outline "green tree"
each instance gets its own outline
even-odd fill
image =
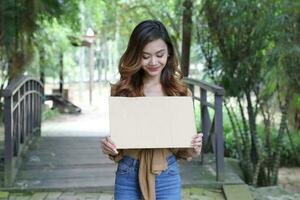
[[[258,94],[264,77],[263,70],[266,64],[265,53],[270,47],[270,31],[273,23],[272,2],[248,1],[214,1],[205,1],[203,9],[205,18],[207,22],[207,26],[212,43],[215,47],[216,57],[216,62],[220,65],[209,65],[211,74],[215,75],[214,79],[225,88],[227,97],[235,98],[239,106],[242,125],[237,124],[235,113],[231,112],[231,119],[234,130],[239,132],[240,136],[237,143],[240,143],[240,150],[239,155],[244,172],[248,183],[264,185],[266,175],[262,164],[265,157],[262,144],[258,137],[258,133],[256,121],[258,113],[258,106],[259,98]],[[232,111],[227,105],[228,110]]]

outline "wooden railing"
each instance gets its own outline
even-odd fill
[[[193,94],[193,100],[196,100],[200,102],[200,123],[201,131],[203,134],[203,152],[212,147],[216,160],[216,173],[217,175],[216,180],[221,182],[224,181],[224,150],[223,127],[223,122],[222,105],[224,92],[224,88],[201,81],[189,78],[184,78],[184,82],[186,83]],[[208,97],[207,92],[211,92],[214,96],[214,103],[208,102]],[[214,116],[211,123],[211,119],[208,108],[212,108],[214,111]],[[199,96],[195,96],[196,92],[195,91],[195,87],[198,87],[200,90],[198,94],[200,94]]]
[[[26,76],[21,76],[11,81],[3,93],[4,99],[4,111],[5,133],[4,162],[4,186],[8,187],[12,185],[21,163],[21,154],[26,152],[28,146],[35,137],[40,136],[41,123],[42,98],[44,91],[43,84],[38,80],[34,78]]]

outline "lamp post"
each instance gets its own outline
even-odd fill
[[[91,106],[92,104],[92,97],[94,76],[93,75],[94,71],[93,60],[93,45],[92,45],[95,38],[96,37],[93,30],[89,27],[87,30],[86,35],[82,36],[87,39],[89,50],[89,83],[89,102]]]

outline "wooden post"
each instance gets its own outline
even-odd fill
[[[192,94],[192,98],[193,96],[194,97],[194,85],[193,84],[189,84],[188,86]],[[193,106],[194,104],[194,100],[195,102],[194,98],[193,99]]]
[[[4,177],[4,185],[7,186],[11,186],[13,177],[13,149],[14,151],[13,142],[13,118],[12,111],[13,103],[12,98],[10,95],[9,97],[5,97],[4,107],[5,121],[4,119],[5,125],[5,147],[4,152],[5,156],[4,165],[4,172],[5,170]]]
[[[203,88],[200,87],[200,97],[201,117],[201,125],[203,136],[204,142],[206,142],[209,136],[209,131],[211,124],[211,123],[208,110],[206,103],[207,103],[207,90]]]
[[[222,107],[222,96],[215,94],[215,126],[214,128],[215,132],[216,156],[216,165],[217,177],[217,181],[221,182],[224,181],[224,145],[223,130],[223,126]]]

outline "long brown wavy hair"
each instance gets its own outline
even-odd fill
[[[158,39],[162,39],[166,43],[168,50],[168,54],[169,54],[166,65],[163,69],[161,75],[160,81],[162,86],[163,92],[168,96],[187,96],[187,87],[182,81],[183,76],[178,66],[178,60],[175,54],[174,48],[167,31],[164,25],[160,21],[154,20],[146,20],[137,25],[134,29],[131,35],[125,52],[122,56],[119,63],[119,67],[120,79],[117,83],[112,86],[111,96],[120,96],[131,97],[144,96],[143,85],[144,70],[143,70],[141,65],[142,55],[142,50],[148,43]]]

